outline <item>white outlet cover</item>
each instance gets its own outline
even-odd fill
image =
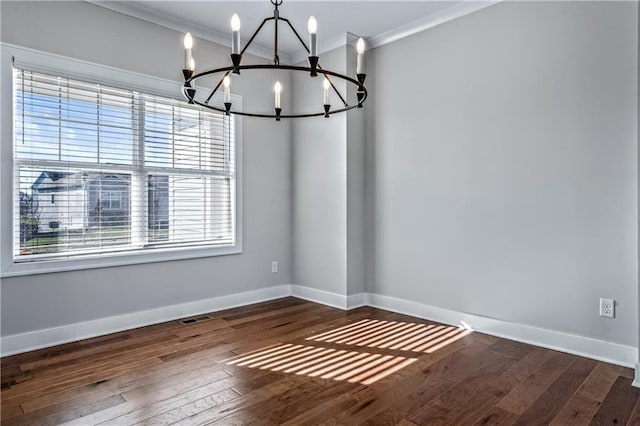
[[[600,307],[599,312],[601,317],[614,318],[615,316],[615,300],[611,299],[600,298]]]

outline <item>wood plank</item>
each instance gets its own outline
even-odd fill
[[[9,406],[3,405],[0,409],[1,417],[1,421],[15,417],[20,416],[24,413],[20,405]]]
[[[563,406],[591,373],[595,367],[597,363],[594,361],[582,358],[578,358],[562,373],[536,401],[527,411],[525,411],[515,424],[517,425],[544,424],[550,423],[563,407]]]
[[[326,407],[332,402],[348,394],[357,389],[361,389],[362,386],[350,383],[329,381],[313,381],[317,384],[322,387],[310,398],[295,401],[292,405],[291,403],[274,409],[268,415],[267,422],[275,424],[284,424],[309,412],[313,409],[321,406]]]
[[[202,341],[206,341],[206,337],[202,339],[197,338],[181,342],[175,341],[167,344],[165,340],[158,340],[153,344],[142,344],[140,349],[134,348],[121,354],[119,358],[117,354],[110,354],[107,361],[100,356],[93,366],[89,365],[84,369],[78,369],[77,373],[70,369],[66,369],[58,375],[59,381],[55,380],[57,376],[49,377],[45,380],[41,374],[39,382],[31,387],[23,386],[19,389],[11,389],[3,394],[3,402],[9,402],[25,393],[30,393],[31,397],[42,395],[46,395],[65,390],[94,383],[102,383],[106,380],[123,372],[122,364],[140,363],[150,368],[154,363],[162,363],[158,355],[168,354],[184,346],[186,351],[194,345],[198,345]],[[89,371],[86,375],[81,375],[85,371]],[[66,381],[69,376],[73,380]],[[15,390],[16,393],[10,393]]]
[[[121,395],[117,394],[102,400],[74,401],[59,405],[28,413],[21,416],[11,418],[3,421],[3,425],[10,426],[36,424],[44,426],[51,425],[56,425],[76,419],[81,418],[89,414],[103,410],[127,402]]]
[[[47,348],[40,349],[20,354],[4,357],[2,359],[2,368],[14,366],[36,360],[54,357],[68,352],[72,352],[81,346],[78,342],[74,342],[65,344]]]
[[[591,425],[598,425],[626,424],[630,417],[640,397],[640,389],[631,386],[632,379],[624,377],[619,377],[613,385],[599,409],[593,418]]]
[[[527,344],[511,340],[501,339],[494,344],[489,347],[490,350],[500,353],[502,355],[514,358],[519,359],[525,358],[535,347]]]
[[[489,411],[482,416],[474,425],[477,426],[486,426],[490,425],[494,426],[501,425],[499,426],[507,425],[513,425],[519,416],[515,414],[497,407],[494,407]]]
[[[372,385],[352,394],[352,398],[358,402],[354,405],[331,419],[338,423],[362,423],[373,421],[382,424],[393,424],[405,418],[407,414],[415,411],[432,399],[454,386],[455,382],[440,377],[449,369],[456,369],[456,363],[469,365],[486,346],[472,342],[469,346],[462,346],[458,351],[458,356],[451,360],[444,352],[442,358],[432,357],[423,357],[415,364],[408,367],[397,375],[392,376],[386,381]],[[475,370],[468,367],[467,374],[472,375]],[[394,389],[393,393],[386,391],[391,385]]]
[[[555,426],[585,425],[589,424],[600,407],[601,403],[584,395],[576,395],[571,398],[554,418],[551,424]]]
[[[635,379],[635,373],[634,369],[625,367],[621,367],[621,374],[619,374],[623,377],[633,380]]]
[[[572,396],[562,409],[554,419],[552,425],[559,426],[588,424],[592,419],[602,403],[610,391],[613,385],[618,378],[621,371],[621,367],[604,364],[598,364],[576,393]]]
[[[109,420],[109,425],[117,426],[118,425],[128,425],[143,421],[148,424],[159,425],[169,425],[181,420],[239,397],[238,393],[229,388],[204,397],[165,411],[160,411],[155,415],[147,417],[147,415],[155,411],[147,409],[142,409],[124,416]]]
[[[523,362],[532,364],[532,368],[519,385],[515,385],[509,393],[500,401],[496,405],[498,408],[521,415],[533,405],[538,399],[561,374],[575,361],[574,357],[550,350],[549,357],[538,357],[535,361],[528,357],[523,358]],[[538,362],[544,362],[539,365]]]
[[[241,410],[251,411],[257,406],[273,398],[277,398],[282,394],[289,392],[301,384],[306,383],[304,379],[298,376],[288,376],[280,375],[279,379],[271,380],[258,388],[239,397],[227,402],[191,415],[173,423],[179,425],[198,425],[210,423],[214,420],[218,419],[234,414]]]
[[[89,424],[109,423],[113,419],[125,416],[133,421],[141,421],[150,417],[195,401],[230,388],[239,381],[251,381],[266,374],[260,371],[245,370],[240,374],[215,380],[212,376],[198,384],[205,384],[198,387],[188,386],[190,387],[177,386],[171,391],[164,386],[160,387],[164,395],[156,395],[154,391],[157,388],[149,387],[146,393],[139,388],[128,394],[126,403],[88,416],[77,422],[72,422],[67,425],[82,426]]]
[[[491,408],[510,391],[512,384],[503,374],[516,362],[513,358],[500,355],[489,349],[478,354],[476,372],[463,380],[455,386],[407,417],[410,421],[420,424],[471,424]],[[507,377],[514,377],[512,374]]]
[[[267,423],[278,424],[277,420],[273,420],[273,415],[272,411],[274,407],[290,406],[303,399],[310,399],[324,387],[314,382],[303,382],[302,384],[283,393],[275,397],[270,398],[252,406],[250,410],[241,410],[229,411],[217,417],[215,421],[210,424],[231,425],[241,425]]]
[[[640,398],[636,403],[636,404],[631,414],[627,423],[628,426],[636,425],[640,425]]]
[[[352,397],[359,402],[354,406],[333,417],[338,423],[369,424],[373,425],[388,424],[394,424],[404,421],[409,414],[416,411],[441,394],[455,385],[451,382],[432,375],[422,380],[422,385],[405,386],[411,383],[405,383],[394,387],[394,392],[371,391],[370,387],[359,392],[365,395],[358,395],[354,393]]]
[[[123,393],[144,386],[153,384],[157,387],[165,387],[167,382],[173,384],[190,379],[194,371],[201,376],[223,368],[218,362],[229,357],[229,352],[222,352],[229,349],[229,347],[221,346],[217,348],[202,352],[202,359],[192,359],[190,363],[183,363],[179,360],[155,365],[148,365],[143,368],[124,370],[121,374],[110,377],[100,383],[84,385],[52,393],[25,401],[22,405],[27,412],[52,405],[84,395],[94,395],[97,399],[115,393]]]
[[[13,365],[2,369],[1,388],[6,389],[33,378],[33,374],[25,373],[18,365]]]

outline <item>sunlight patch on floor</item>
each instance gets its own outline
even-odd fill
[[[404,322],[366,319],[306,338],[306,340],[351,346],[357,346],[415,352],[431,353],[473,332],[469,328],[438,325],[432,325]]]
[[[365,319],[360,321],[317,334],[304,339],[315,344],[277,344],[240,355],[224,362],[230,365],[343,381],[354,383],[371,384],[417,361],[415,357],[398,355],[398,350],[413,353],[432,353],[473,332],[470,328],[418,323]],[[364,347],[375,348],[377,353],[364,352],[354,347]],[[331,347],[314,345],[321,342]],[[385,354],[386,350],[392,353]]]
[[[232,365],[321,378],[369,385],[409,365],[417,360],[416,358],[369,353],[295,344],[284,344],[259,350],[233,358],[225,363]]]

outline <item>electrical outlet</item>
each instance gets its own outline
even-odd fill
[[[271,267],[272,265],[271,272],[274,273],[278,273],[278,263],[277,261],[273,261]]]
[[[599,308],[600,316],[603,317],[614,318],[615,316],[615,301],[612,299],[608,299],[600,298],[600,310]]]

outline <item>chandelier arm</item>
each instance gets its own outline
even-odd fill
[[[336,87],[330,77],[329,77],[325,75],[325,78],[329,81],[330,85],[341,101],[346,108],[348,104]],[[319,63],[317,66],[318,70],[324,71],[320,65]]]
[[[284,21],[288,24],[290,28],[307,52],[310,53],[310,50],[304,41],[295,28],[289,20],[285,18],[279,18]],[[335,86],[333,82],[330,78],[325,76],[329,82],[333,90],[340,99],[344,106],[348,106],[348,104]],[[323,69],[318,62],[317,67],[319,69]]]
[[[277,66],[279,64],[278,45],[278,38],[279,16],[278,3],[277,0],[274,4],[274,62]]]
[[[266,23],[267,22],[276,19],[273,17],[269,17],[264,19],[260,25],[253,34],[243,48],[240,53],[242,55],[253,41],[258,34]]]
[[[287,18],[280,18],[280,20],[284,21],[288,24],[292,31],[305,49],[307,53],[310,53],[310,50],[295,28]]]
[[[205,101],[206,102],[203,103],[208,104],[211,99],[218,89],[223,82],[225,77],[227,77],[230,73],[230,71],[228,71],[224,73],[224,74],[219,80],[217,84]]]
[[[269,21],[274,19],[274,17],[268,17],[270,18],[265,18],[259,26],[255,31],[241,51],[240,55],[244,54],[245,51],[259,33],[265,24]],[[227,71],[218,82],[214,89],[212,91],[207,98],[204,103],[208,104],[211,99],[214,95],[222,83],[225,77],[229,75],[231,71]]]
[[[344,112],[355,108],[366,100],[368,93],[367,89],[356,80],[348,76],[330,70],[318,69],[319,73],[340,78],[357,86],[362,88],[363,97],[359,99],[358,104],[350,106],[345,103],[345,107],[337,110],[330,111],[331,114]],[[255,65],[241,65],[237,68],[241,70],[260,69],[281,69],[308,72],[312,71],[312,68],[308,67],[289,65],[253,64]],[[197,105],[220,112],[226,113],[226,110],[218,107],[201,102],[189,96],[188,91],[190,87],[185,85],[182,89],[185,97]],[[192,76],[188,82],[213,74],[225,72],[227,73],[233,70],[234,66],[229,66],[206,71]],[[304,118],[309,117],[326,116],[325,112],[317,113],[280,115],[277,115],[282,118]],[[230,111],[230,113],[243,116],[269,118],[276,118],[276,115],[262,114],[234,111]]]

